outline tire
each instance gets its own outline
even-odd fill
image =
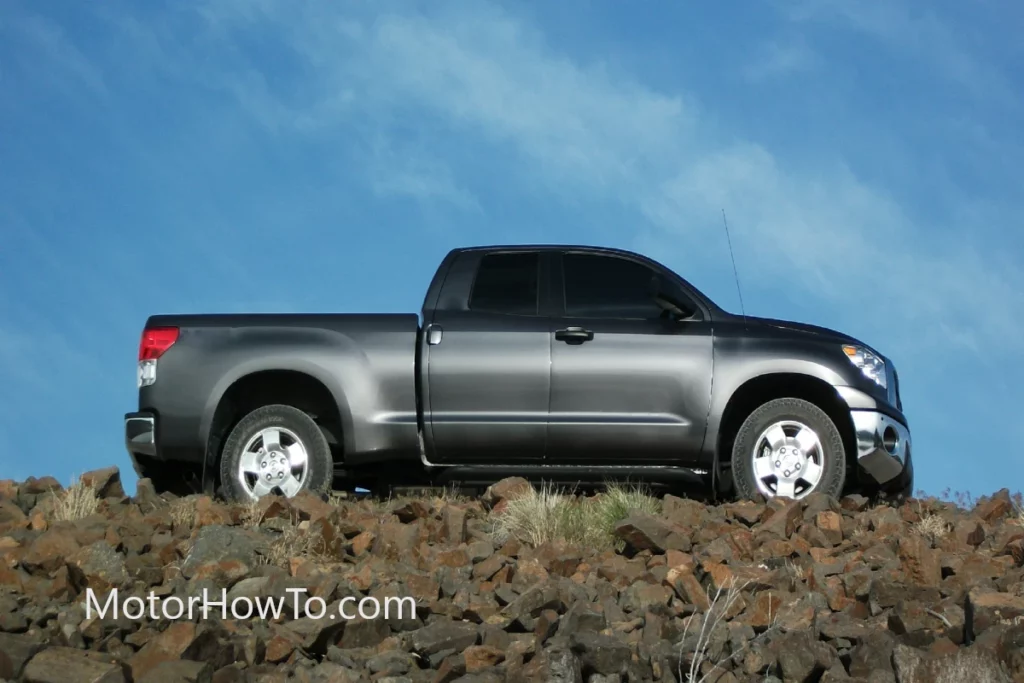
[[[817,490],[838,499],[842,493],[846,479],[846,453],[839,430],[825,412],[810,402],[794,398],[782,398],[767,402],[752,412],[743,423],[736,436],[731,456],[731,466],[737,498],[748,499],[781,497],[799,499]],[[795,440],[796,433],[802,433],[801,443]],[[780,426],[785,439],[778,439]],[[755,454],[760,464],[755,469]],[[785,490],[787,483],[792,485],[792,490]],[[792,448],[800,444],[805,448]]]
[[[220,474],[224,495],[227,499],[238,502],[251,501],[276,492],[291,498],[304,489],[321,495],[329,491],[333,482],[333,460],[329,444],[317,424],[304,412],[291,406],[278,404],[263,406],[247,414],[233,429],[225,442],[220,463]],[[268,430],[278,433],[278,448],[272,449],[269,457],[256,455],[265,451]],[[302,451],[306,455],[304,472],[294,460],[300,461]],[[261,485],[253,486],[258,476]]]

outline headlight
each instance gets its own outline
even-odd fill
[[[864,375],[875,382],[884,389],[887,389],[887,380],[885,366],[885,362],[876,355],[862,346],[845,345],[842,347],[844,352],[852,363],[861,370]]]

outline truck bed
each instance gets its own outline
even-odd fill
[[[298,393],[327,392],[338,411],[331,435],[341,444],[349,462],[393,457],[416,458],[418,454],[416,382],[419,321],[417,314],[269,314],[214,314],[158,315],[149,317],[146,328],[175,327],[179,330],[177,341],[159,358],[159,381],[139,390],[139,411],[158,412],[161,459],[197,460],[203,450],[195,448],[231,426],[223,424],[223,412],[250,399],[244,382],[252,382],[271,373]],[[289,382],[304,375],[299,385]]]

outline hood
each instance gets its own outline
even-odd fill
[[[841,342],[866,346],[864,343],[844,333],[828,328],[810,324],[784,320],[746,316],[747,324],[767,327],[789,332],[795,332],[820,337],[828,337]],[[737,316],[738,320],[742,322],[742,317]]]

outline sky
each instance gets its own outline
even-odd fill
[[[451,248],[481,244],[547,242],[594,244],[642,251],[677,271],[729,311],[741,311],[721,213],[728,219],[745,313],[814,323],[855,335],[895,360],[913,434],[917,487],[931,494],[1024,489],[1024,362],[1024,193],[1020,191],[1024,108],[1024,5],[1004,2],[775,0],[757,3],[433,0],[421,2],[334,0],[203,0],[147,3],[6,0],[0,13],[0,439],[0,479],[50,475],[65,483],[86,470],[117,464],[130,492],[136,480],[123,445],[123,414],[136,408],[136,362],[140,331],[149,314],[197,312],[417,312],[435,267]]]

